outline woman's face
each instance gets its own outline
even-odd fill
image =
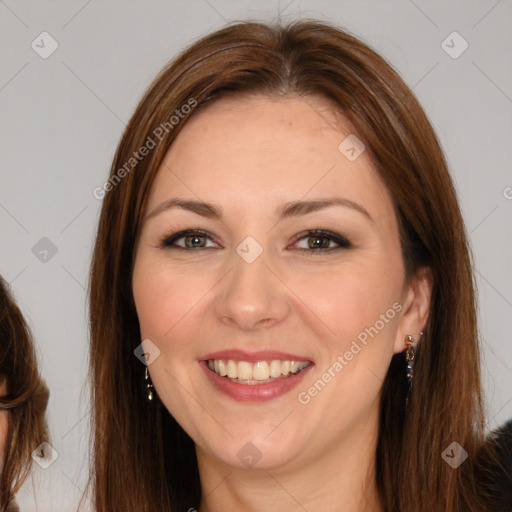
[[[138,243],[133,278],[133,292],[143,340],[150,339],[149,352],[161,351],[149,368],[153,384],[164,405],[196,443],[198,455],[239,468],[255,466],[268,469],[306,463],[350,441],[350,436],[375,433],[378,415],[378,398],[392,355],[403,350],[406,334],[417,335],[421,327],[412,289],[406,287],[397,221],[388,191],[363,152],[359,157],[350,126],[321,99],[276,98],[259,97],[222,99],[191,117],[171,147],[150,190],[144,223]],[[170,199],[194,202],[194,208],[172,207]],[[200,230],[206,233],[178,234],[186,230]],[[308,234],[308,230],[325,230],[327,234]],[[213,204],[215,211],[196,202]]]

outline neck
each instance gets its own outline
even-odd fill
[[[378,416],[374,414],[373,422],[366,418],[365,426],[361,427],[352,426],[346,434],[340,432],[340,438],[335,446],[329,446],[318,456],[311,459],[295,460],[282,467],[268,470],[240,469],[229,466],[196,447],[198,459],[202,490],[202,499],[199,512],[219,512],[227,510],[243,510],[247,512],[272,511],[310,511],[321,510],[327,512],[383,512],[384,508],[377,489],[375,473],[375,455],[377,440]]]

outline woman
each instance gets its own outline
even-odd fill
[[[94,421],[94,497],[97,511],[265,510],[424,511],[491,511],[493,492],[481,490],[479,475],[489,451],[484,442],[479,353],[472,271],[464,225],[444,157],[431,126],[412,92],[382,58],[354,37],[328,24],[306,21],[276,27],[250,22],[233,24],[191,45],[159,74],[136,109],[117,149],[109,179],[94,195],[104,198],[91,270],[90,293],[91,363]]]
[[[4,279],[0,275],[0,455],[0,511],[13,511],[18,510],[14,500],[15,495],[28,475],[32,464],[32,452],[44,442],[48,442],[48,433],[44,417],[49,395],[46,385],[38,373],[36,356],[31,333]]]

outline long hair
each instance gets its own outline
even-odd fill
[[[0,468],[0,511],[4,511],[28,475],[32,462],[31,452],[43,442],[48,442],[48,432],[45,420],[45,412],[49,395],[48,389],[38,373],[36,355],[31,332],[4,279],[0,275],[0,380],[7,382],[8,395],[0,397],[0,409],[8,412],[6,449]]]
[[[387,512],[487,511],[487,503],[479,496],[475,479],[476,454],[484,442],[484,417],[480,369],[480,347],[477,330],[474,276],[465,227],[443,152],[431,125],[415,96],[390,65],[367,45],[350,34],[322,21],[304,20],[283,26],[238,21],[195,42],[164,68],[149,87],[127,125],[116,152],[108,181],[94,193],[103,200],[90,275],[90,319],[94,457],[91,477],[97,511],[180,511],[199,506],[201,497],[197,462],[193,442],[161,404],[149,405],[144,397],[142,365],[132,353],[141,341],[131,281],[137,239],[150,187],[164,156],[188,119],[216,99],[245,94],[306,97],[316,95],[332,101],[352,125],[392,196],[398,221],[407,279],[422,265],[432,270],[433,288],[428,324],[416,354],[414,386],[405,409],[405,372],[402,354],[393,357],[382,390],[376,466],[377,483]],[[446,463],[441,454],[455,440],[468,454],[468,459],[456,470]]]

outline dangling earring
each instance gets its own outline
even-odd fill
[[[406,365],[406,376],[408,384],[408,393],[411,392],[414,373],[413,369],[414,363],[414,359],[415,355],[413,346],[412,345],[414,342],[414,338],[410,335],[408,335],[405,342],[407,346],[405,353]]]
[[[146,393],[146,397],[149,402],[152,402],[154,397],[154,387],[150,379],[148,369],[146,365],[145,372],[145,377],[144,382],[145,380]]]
[[[415,353],[413,345],[415,339],[409,334],[406,338],[405,342],[407,346],[405,353],[406,367],[406,375],[408,386],[406,401],[406,406],[408,405],[409,397],[413,385],[414,369],[414,365]],[[420,339],[423,335],[423,332],[420,332]]]

